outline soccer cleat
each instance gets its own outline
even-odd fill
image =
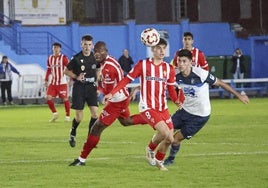
[[[172,165],[174,163],[174,159],[173,159],[168,158],[164,160],[164,165],[167,166]]]
[[[146,147],[146,157],[150,165],[155,166],[156,164],[155,160],[155,156],[154,151],[153,151],[148,147]]]
[[[85,163],[80,161],[79,159],[74,159],[74,161],[73,162],[68,165],[70,166],[85,166]]]
[[[76,138],[76,129],[71,129],[70,134],[69,143],[71,147],[75,147],[76,143],[75,136]]]
[[[72,136],[71,134],[69,141],[69,143],[71,147],[75,147],[76,143],[75,136]]]
[[[55,122],[58,118],[58,116],[59,118],[58,113],[53,113],[53,116],[51,120],[48,121],[51,122]]]
[[[156,165],[159,169],[159,170],[164,171],[168,171],[168,169],[164,166],[164,162],[159,160],[155,159]]]
[[[70,122],[70,116],[66,116],[65,118],[65,122]]]

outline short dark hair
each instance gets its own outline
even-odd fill
[[[93,37],[90,35],[84,35],[83,37],[82,35],[82,40],[91,41],[93,40]]]
[[[157,45],[163,45],[167,46],[167,41],[165,39],[161,38],[160,39]]]
[[[191,60],[192,60],[192,55],[191,51],[190,51],[186,49],[182,49],[182,50],[177,51],[177,56],[180,57],[186,57]]]
[[[8,59],[8,57],[7,56],[3,56],[2,59]]]
[[[106,50],[106,43],[103,41],[98,41],[94,46],[94,48],[105,48]]]
[[[61,44],[57,42],[55,42],[51,45],[53,46],[57,46],[61,48]]]
[[[184,32],[183,37],[185,37],[190,36],[193,40],[193,34],[190,32]]]
[[[103,41],[98,41],[94,46],[94,53],[96,53],[96,51],[104,51],[108,52],[108,50],[105,42]]]

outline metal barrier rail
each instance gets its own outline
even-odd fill
[[[23,75],[19,78],[18,85],[18,99],[37,99],[44,98],[45,96],[45,89],[42,75],[34,75],[28,74],[30,75]]]
[[[251,91],[256,91],[256,92],[258,96],[262,96],[264,94],[268,94],[268,78],[249,78],[245,79],[222,79],[224,82],[230,84],[235,90],[240,91],[246,91],[244,92]],[[221,98],[225,97],[224,96],[225,90],[221,88],[212,88],[214,89],[210,89],[210,93],[218,93]],[[140,85],[138,84],[140,83],[131,83],[127,85],[127,87],[132,88]],[[236,87],[236,84],[244,84],[244,87]],[[232,96],[228,93],[228,94],[230,97]],[[249,85],[246,85],[247,84]]]

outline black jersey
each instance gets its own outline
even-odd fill
[[[72,71],[74,71],[72,72],[78,76],[82,73],[85,73],[85,78],[94,78],[96,82],[96,72],[97,68],[100,68],[100,66],[96,61],[94,57],[93,52],[91,52],[89,56],[84,56],[82,52],[82,51],[72,57],[70,62],[68,63],[67,68]]]

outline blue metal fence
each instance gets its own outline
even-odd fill
[[[52,43],[57,42],[61,43],[62,47],[62,52],[65,54],[75,54],[76,52],[69,46],[64,42],[57,37],[52,34],[48,32],[42,31],[22,31],[20,22],[18,21],[11,20],[6,16],[0,13],[0,40],[2,40],[14,50],[18,55],[48,55],[52,53]],[[24,47],[27,46],[27,48]]]

